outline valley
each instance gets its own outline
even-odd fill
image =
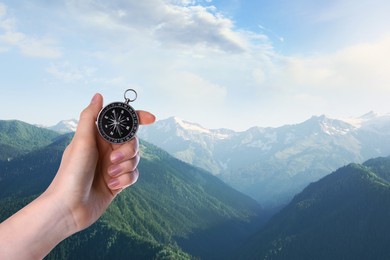
[[[390,257],[390,251],[387,246],[388,236],[390,158],[381,156],[388,153],[390,125],[387,117],[372,116],[353,124],[324,117],[314,117],[300,124],[278,128],[254,128],[238,133],[227,129],[209,130],[197,125],[173,118],[158,122],[151,128],[140,131],[142,159],[139,165],[140,177],[137,183],[119,195],[98,222],[87,229],[63,241],[48,255],[47,259],[289,259],[384,259]],[[0,121],[0,221],[4,220],[36,197],[49,185],[59,165],[63,151],[72,138],[73,133],[57,132],[17,121]]]

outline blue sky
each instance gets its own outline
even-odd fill
[[[99,92],[104,95],[106,103],[123,100],[123,91],[128,88],[135,88],[139,95],[133,107],[151,111],[160,119],[177,116],[185,120],[198,123],[208,128],[226,128],[244,130],[252,126],[277,126],[302,122],[312,116],[324,114],[335,118],[356,117],[371,111],[382,113],[390,113],[390,16],[386,13],[390,8],[390,2],[385,0],[336,1],[284,0],[266,1],[212,0],[126,0],[7,1],[0,1],[0,119],[17,119],[36,124],[53,125],[63,119],[77,118],[94,93]]]

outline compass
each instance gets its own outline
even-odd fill
[[[97,127],[100,134],[106,141],[116,144],[120,144],[126,142],[130,140],[136,135],[139,125],[139,120],[136,112],[134,108],[127,103],[134,101],[137,97],[137,93],[134,89],[129,89],[124,92],[125,102],[114,102],[109,104],[103,108],[100,112],[98,116],[97,123]],[[131,99],[127,98],[126,95],[129,91],[134,92],[135,98]]]

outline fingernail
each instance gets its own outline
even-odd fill
[[[95,104],[97,101],[97,92],[93,97],[91,101],[91,104]]]
[[[108,174],[112,177],[118,174],[122,171],[122,167],[119,165],[113,165],[111,166],[110,166],[108,170]]]
[[[110,158],[112,163],[116,163],[119,162],[124,159],[124,155],[123,153],[118,151],[119,152],[114,152],[111,156]]]
[[[112,179],[108,182],[108,186],[111,190],[112,189],[118,188],[117,187],[120,183],[118,179]]]

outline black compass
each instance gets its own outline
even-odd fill
[[[97,127],[100,134],[105,140],[111,143],[120,144],[126,142],[130,140],[136,135],[139,125],[139,120],[135,109],[128,104],[136,99],[137,95],[136,91],[132,89],[128,89],[125,93],[125,102],[114,102],[109,104],[103,108],[100,112],[98,116],[97,123]],[[133,91],[136,97],[132,100],[126,97],[126,93],[129,91]]]

